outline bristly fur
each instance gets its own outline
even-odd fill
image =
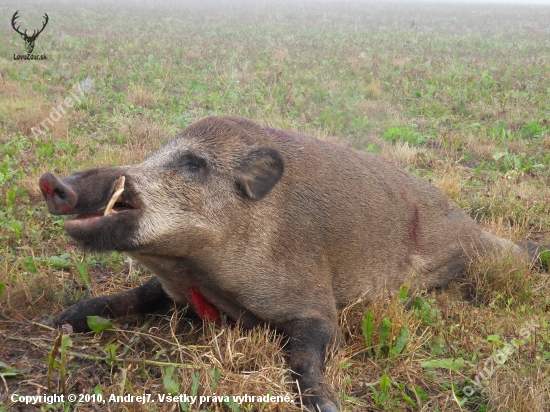
[[[415,288],[432,288],[445,285],[466,268],[472,255],[508,251],[521,257],[523,250],[511,242],[484,231],[462,210],[436,187],[406,171],[381,156],[351,150],[299,133],[266,128],[244,118],[226,116],[206,118],[188,127],[163,148],[151,155],[141,164],[119,168],[99,168],[59,179],[46,175],[41,179],[57,187],[44,195],[49,202],[62,202],[57,193],[71,193],[71,202],[62,204],[74,213],[91,212],[102,206],[110,196],[114,182],[123,174],[126,179],[125,201],[135,206],[134,210],[123,210],[87,226],[85,221],[68,224],[67,231],[70,236],[92,250],[123,250],[149,268],[157,277],[148,288],[147,301],[160,305],[172,299],[202,312],[193,296],[197,294],[214,309],[248,328],[267,322],[290,336],[290,362],[304,396],[302,400],[307,408],[330,412],[339,409],[339,399],[323,378],[326,350],[341,339],[337,311],[361,296],[375,296],[385,289],[398,290],[403,283],[412,282]],[[143,287],[117,295],[85,301],[59,315],[56,321],[80,324],[83,316],[107,313],[113,315],[136,313],[144,310],[140,297],[144,292]]]

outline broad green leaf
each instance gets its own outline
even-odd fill
[[[397,337],[396,338],[394,346],[391,348],[390,353],[391,356],[396,356],[400,354],[403,350],[406,344],[408,337],[409,332],[408,325],[404,325],[401,329]]]
[[[541,255],[540,256],[541,264],[547,268],[549,268],[550,266],[550,250],[545,247],[542,247]]]
[[[215,393],[217,386],[218,386],[221,375],[221,373],[219,369],[215,367],[214,367],[210,369],[211,385],[210,383],[211,391]]]
[[[190,394],[191,396],[195,396],[198,394],[199,384],[199,380],[200,376],[199,372],[195,372],[192,377],[192,381],[191,385]]]
[[[503,346],[505,344],[500,340],[498,335],[490,335],[487,337],[487,341],[493,342]]]
[[[74,265],[66,259],[68,259],[69,258],[69,254],[62,254],[64,255],[56,256],[51,256],[49,259],[49,264],[54,267],[61,268],[70,268]]]
[[[425,392],[423,390],[420,386],[415,386],[414,391],[418,397],[421,401],[425,401],[428,399],[429,395]]]
[[[65,334],[63,334],[61,344],[61,348],[64,349],[68,348],[73,346],[72,340],[69,335]]]
[[[98,316],[89,316],[88,315],[87,320],[88,325],[92,331],[98,333],[106,329],[110,329],[112,328],[112,324],[109,320],[102,318]]]
[[[120,344],[108,344],[104,347],[104,351],[107,355],[105,359],[105,362],[110,366],[111,366],[118,363],[117,357],[116,354],[117,349],[120,347]]]
[[[391,322],[389,318],[384,318],[381,323],[380,328],[380,346],[383,346],[387,344],[387,339],[391,331]]]
[[[405,401],[410,405],[414,407],[415,405],[416,407],[416,402],[413,401],[406,393],[402,393],[402,396]]]
[[[463,367],[465,363],[463,359],[459,358],[455,360],[451,358],[441,359],[431,360],[421,363],[421,366],[425,368],[440,368],[453,370],[457,370]]]
[[[372,346],[372,339],[375,325],[374,322],[374,316],[373,312],[369,308],[366,312],[363,319],[362,329],[365,339],[367,348],[371,348]]]
[[[385,374],[381,377],[380,388],[383,393],[387,393],[389,389],[391,386],[391,381],[389,377]]]
[[[406,283],[402,285],[398,293],[398,299],[401,300],[402,300],[407,297],[407,296],[409,289],[409,284]]]
[[[90,285],[87,267],[85,263],[83,262],[78,262],[76,265],[77,270],[82,280],[88,289],[90,289]]]
[[[3,377],[15,377],[19,375],[24,375],[23,371],[19,369],[11,367],[7,364],[4,362],[0,362],[0,376]]]
[[[165,375],[163,380],[164,388],[164,392],[167,394],[175,395],[179,394],[180,386],[179,382],[177,380],[173,375],[175,370],[175,366],[167,366],[165,369]]]

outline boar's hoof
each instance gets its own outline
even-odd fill
[[[312,396],[302,395],[302,403],[304,407],[311,411],[320,412],[337,412],[341,410],[341,406],[340,403],[335,395],[330,396],[330,400],[323,396]]]
[[[96,311],[90,310],[90,306],[93,305],[93,299],[89,299],[78,302],[61,313],[53,320],[53,324],[58,327],[68,323],[73,327],[73,331],[78,333],[82,332],[86,332],[90,330],[87,321],[87,317],[94,315]]]
[[[83,300],[78,302],[61,313],[53,320],[54,326],[60,326],[66,323],[70,324],[73,328],[73,332],[85,332],[90,330],[87,320],[88,316],[99,316],[113,318],[137,314],[153,313],[159,310],[168,310],[173,303],[172,299],[166,294],[162,285],[155,276],[146,283],[136,288],[112,295]]]
[[[323,383],[317,387],[313,387],[303,393],[301,401],[304,407],[308,410],[318,412],[337,412],[342,410],[338,397],[331,387],[327,383]],[[308,383],[302,381],[302,385],[301,386]]]
[[[322,406],[317,405],[319,411],[322,412],[338,412],[339,408],[333,403],[329,401],[327,401],[327,402],[321,405]]]

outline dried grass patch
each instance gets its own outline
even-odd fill
[[[128,94],[128,101],[132,104],[144,108],[150,108],[154,107],[158,103],[159,97],[157,93],[153,93],[138,85],[130,87]]]
[[[486,305],[504,307],[511,304],[515,306],[532,301],[534,282],[534,272],[531,263],[523,256],[514,254],[510,251],[486,253],[473,258],[465,274],[463,285],[468,288],[477,301]]]

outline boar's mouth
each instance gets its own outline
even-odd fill
[[[86,225],[91,225],[105,220],[109,217],[117,215],[117,214],[137,210],[137,207],[132,206],[130,203],[136,204],[136,202],[127,201],[123,196],[125,189],[124,187],[125,183],[125,176],[121,176],[115,183],[110,197],[105,206],[93,211],[84,212],[79,214],[73,219],[65,222],[65,228],[67,229],[72,227]]]
[[[138,214],[141,210],[135,197],[127,193],[132,191],[131,187],[125,187],[126,177],[120,176],[109,191],[110,197],[106,193],[103,201],[92,201],[88,193],[82,189],[81,185],[72,186],[67,179],[60,179],[48,173],[42,176],[40,180],[40,187],[51,213],[65,215],[77,215],[72,219],[65,221],[64,228],[67,234],[87,249],[98,250],[127,250],[131,248],[138,224]]]
[[[116,182],[113,188],[112,193],[105,207],[89,212],[84,212],[77,215],[74,219],[66,222],[81,221],[89,221],[87,223],[101,219],[103,217],[114,215],[121,212],[131,210],[135,210],[136,208],[132,206],[121,197],[124,192],[125,177],[121,176]]]

